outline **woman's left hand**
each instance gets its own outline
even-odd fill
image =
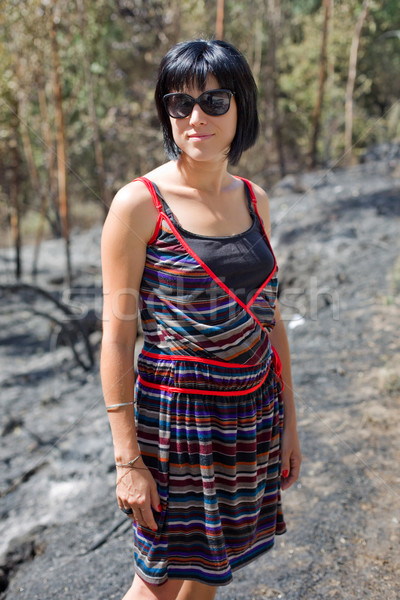
[[[282,434],[281,443],[281,489],[284,490],[288,489],[298,478],[302,459],[296,426],[292,427],[285,427]]]

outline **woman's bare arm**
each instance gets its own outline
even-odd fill
[[[103,333],[101,359],[101,375],[104,398],[106,406],[132,402],[134,391],[134,351],[137,333],[138,303],[139,292],[146,256],[146,246],[153,233],[157,219],[157,212],[153,205],[149,194],[142,183],[137,182],[129,184],[120,190],[114,199],[105,223],[102,236],[103,302]],[[117,489],[119,506],[131,506],[138,521],[154,528],[155,524],[150,507],[158,508],[159,500],[154,480],[140,459],[132,470],[117,469],[117,479],[123,478]],[[140,454],[136,436],[133,404],[109,410],[108,414],[112,433],[116,463],[126,463]],[[148,515],[142,518],[139,507]]]
[[[299,475],[301,462],[301,455],[297,431],[297,423],[291,369],[290,350],[284,323],[280,314],[278,303],[277,302],[275,313],[276,325],[269,335],[272,346],[276,349],[282,364],[282,379],[284,386],[282,397],[284,408],[284,428],[281,445],[281,468],[282,474],[288,474],[282,480],[281,486],[283,490],[289,488],[297,479]],[[271,233],[270,215],[268,198],[264,191],[257,186],[254,187],[257,199],[258,210],[264,224],[265,230],[269,238]]]

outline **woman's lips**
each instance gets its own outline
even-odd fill
[[[188,137],[193,140],[205,140],[211,138],[213,134],[190,134]]]

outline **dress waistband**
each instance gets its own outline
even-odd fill
[[[181,393],[201,395],[236,396],[244,395],[253,392],[262,386],[271,370],[272,369],[278,379],[281,371],[280,361],[277,354],[274,350],[265,362],[252,366],[231,364],[215,360],[200,359],[189,356],[169,356],[143,350],[138,358],[138,382],[143,386],[152,389],[164,390],[173,393]]]

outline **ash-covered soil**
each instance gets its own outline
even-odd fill
[[[217,591],[219,600],[365,600],[397,600],[400,596],[400,335],[400,168],[397,156],[383,161],[372,161],[348,170],[308,174],[298,178],[287,177],[271,192],[272,240],[279,262],[281,282],[280,302],[290,338],[299,425],[304,460],[299,483],[283,494],[288,533],[278,539],[273,550],[234,575],[234,583]],[[87,232],[73,234],[72,261],[77,274],[72,292],[63,287],[64,253],[61,241],[48,241],[42,247],[36,284],[52,292],[56,298],[73,307],[75,318],[90,325],[89,330],[96,366],[87,371],[78,363],[65,336],[65,324],[71,319],[50,301],[31,290],[5,290],[13,283],[11,251],[0,251],[0,317],[1,453],[0,598],[10,600],[60,600],[103,600],[120,599],[133,578],[132,540],[128,519],[118,511],[114,489],[115,479],[111,438],[101,392],[98,365],[100,331],[101,291],[99,249],[100,227]],[[74,348],[85,366],[89,361],[82,334],[74,328]],[[26,247],[23,256],[26,269],[32,262],[32,248]],[[23,281],[33,282],[27,274]]]

